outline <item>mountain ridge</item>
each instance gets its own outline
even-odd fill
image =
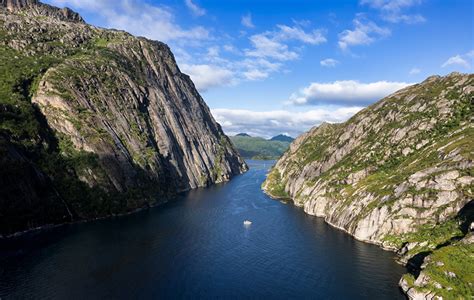
[[[8,11],[13,12],[17,12],[23,10],[28,10],[29,15],[38,16],[46,16],[58,19],[58,20],[65,21],[81,23],[85,24],[85,22],[81,16],[76,12],[66,7],[64,8],[59,8],[46,4],[42,3],[37,0],[0,0],[0,7],[5,7]]]
[[[438,265],[429,258],[445,251],[456,257],[465,251],[472,252],[474,247],[465,226],[458,226],[474,221],[474,213],[460,214],[472,204],[473,194],[473,150],[474,130],[472,124],[472,99],[474,95],[474,75],[453,73],[445,77],[431,76],[421,83],[403,89],[366,108],[343,124],[322,124],[297,138],[269,174],[262,187],[271,197],[291,199],[297,206],[302,206],[306,213],[325,218],[326,222],[345,231],[360,240],[376,244],[398,253],[401,262],[421,268],[421,275],[410,274],[401,279],[400,285],[411,298],[439,295],[444,297],[465,296],[469,295],[472,267],[469,272],[449,259]],[[444,266],[451,265],[458,279],[454,281],[446,277]],[[466,243],[452,242],[464,238]]]
[[[216,121],[188,75],[181,73],[172,53],[166,44],[131,35],[122,31],[102,29],[85,24],[79,15],[67,9],[61,9],[34,1],[10,1],[0,1],[0,117],[0,208],[2,212],[0,223],[0,235],[8,236],[13,233],[45,226],[99,218],[127,213],[165,202],[179,192],[229,180],[232,176],[247,171],[246,165]]]
[[[259,137],[253,137],[247,134],[237,134],[239,135],[229,137],[239,152],[244,158],[261,160],[272,160],[277,159],[287,150],[290,143],[285,141],[281,141],[266,139]]]
[[[280,135],[277,135],[269,139],[269,140],[273,141],[277,141],[290,142],[290,143],[294,141],[294,138],[291,137],[283,134],[278,134]]]

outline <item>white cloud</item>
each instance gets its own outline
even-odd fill
[[[244,72],[244,75],[247,79],[252,81],[266,79],[269,75],[269,73],[268,72],[264,72],[257,69],[254,69]]]
[[[448,60],[443,63],[441,67],[445,68],[446,67],[454,66],[458,66],[462,67],[466,69],[470,69],[471,68],[471,64],[473,60],[474,56],[474,50],[471,50],[471,51],[463,55],[459,55],[459,54],[449,58]]]
[[[220,54],[220,47],[218,46],[211,46],[213,47],[209,47],[207,51],[207,56],[213,58],[218,58]]]
[[[310,20],[300,19],[302,20],[292,19],[292,22],[297,25],[301,27],[307,27],[311,25],[311,21]]]
[[[193,15],[198,16],[202,16],[206,14],[206,11],[202,8],[200,7],[196,4],[191,1],[193,0],[185,0],[185,3],[188,8],[192,13]]]
[[[165,7],[152,5],[136,0],[98,0],[94,1],[90,0],[50,0],[50,4],[61,6],[67,5],[75,9],[82,9],[97,14],[104,19],[106,27],[125,30],[133,34],[147,37],[148,38],[165,42],[181,42],[186,41],[186,43],[209,39],[209,32],[206,28],[199,26],[192,27],[186,29],[177,24],[174,18],[174,13]]]
[[[361,0],[361,4],[367,4],[375,8],[381,9],[387,11],[399,11],[403,9],[404,8],[408,8],[419,4],[423,1],[421,0]]]
[[[390,22],[393,23],[398,23],[403,22],[407,24],[413,24],[422,23],[426,21],[426,19],[421,15],[417,14],[413,15],[399,14],[392,14],[390,15],[385,15],[384,18],[385,20]]]
[[[245,79],[250,80],[261,80],[269,77],[271,73],[279,71],[282,65],[281,63],[274,63],[262,58],[252,59],[246,59],[241,62],[237,64],[239,68],[245,70],[243,74]]]
[[[294,59],[298,58],[298,54],[296,52],[289,50],[288,45],[284,44],[277,40],[269,36],[265,33],[251,36],[250,40],[254,48],[246,50],[245,53],[246,56],[264,58],[266,57],[282,61],[294,60]]]
[[[292,27],[285,25],[277,25],[278,30],[272,31],[268,31],[253,35],[249,38],[254,48],[245,50],[245,55],[250,57],[269,58],[281,61],[288,61],[297,59],[300,55],[294,50],[290,49],[287,42],[292,41],[300,42],[304,44],[317,45],[327,41],[322,31],[315,29],[310,32],[306,32],[301,28],[296,26]]]
[[[312,105],[324,103],[329,104],[340,104],[344,103],[361,104],[367,104],[384,97],[411,84],[402,82],[393,82],[381,81],[370,83],[363,83],[352,80],[348,80],[344,81],[336,81],[328,83],[313,83],[290,96],[289,103],[297,105]]]
[[[320,65],[324,67],[334,67],[339,64],[339,61],[335,60],[337,59],[328,58],[320,61]]]
[[[232,45],[230,44],[225,44],[223,47],[224,50],[228,52],[234,54],[239,55],[242,53],[239,50]]]
[[[415,67],[416,68],[412,68],[409,72],[409,75],[415,75],[420,73],[421,71],[420,69]]]
[[[183,64],[181,67],[182,71],[190,76],[199,91],[203,92],[213,87],[233,84],[234,79],[235,75],[232,71],[218,66],[202,64],[198,65],[194,65]]]
[[[307,22],[298,23],[291,26],[283,25],[276,26],[273,31],[268,31],[248,37],[249,46],[245,49],[238,49],[228,42],[234,39],[228,35],[218,36],[212,36],[207,28],[200,26],[184,26],[175,19],[176,13],[169,7],[142,0],[44,0],[48,3],[59,6],[68,6],[86,13],[99,20],[100,26],[125,30],[133,34],[168,43],[171,47],[181,69],[190,75],[200,91],[205,91],[213,87],[231,85],[244,81],[262,80],[281,70],[283,66],[283,62],[297,59],[301,50],[301,44],[310,45],[316,45],[325,42],[324,32],[309,28],[301,29],[302,25],[309,26]],[[197,5],[200,0],[182,0],[182,6],[189,9],[196,15],[202,15],[206,12]],[[252,17],[250,13],[242,19],[246,25],[253,26]]]
[[[321,30],[313,30],[312,32],[308,33],[298,27],[292,27],[285,25],[276,25],[281,30],[277,35],[277,40],[297,40],[309,44],[316,45],[327,42],[327,40]]]
[[[214,117],[222,126],[225,132],[229,135],[234,135],[238,133],[244,132],[254,136],[260,136],[268,138],[281,133],[286,133],[294,137],[310,129],[310,128],[323,122],[342,122],[346,120],[362,109],[362,107],[344,107],[333,109],[322,108],[303,112],[292,112],[284,110],[268,111],[259,112],[259,111],[224,109],[215,109],[211,110]]]
[[[255,25],[253,24],[252,17],[250,13],[246,14],[247,15],[242,16],[241,20],[241,24],[246,27],[249,28],[255,28]]]
[[[424,1],[420,0],[362,0],[359,2],[363,5],[368,5],[373,8],[378,9],[381,13],[382,18],[388,22],[397,23],[403,22],[409,24],[421,23],[427,21],[422,15],[418,14],[404,14],[403,11],[410,8],[420,4]]]
[[[361,17],[357,17],[357,18],[353,20],[354,26],[354,30],[345,30],[339,34],[339,39],[338,44],[341,50],[347,50],[350,46],[363,45],[368,45],[374,42],[378,38],[389,36],[391,34],[390,30],[386,28],[380,27],[372,21],[368,21]]]

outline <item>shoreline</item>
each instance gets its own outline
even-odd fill
[[[211,184],[211,185],[199,187],[192,189],[185,190],[179,191],[170,199],[159,201],[152,205],[148,205],[126,212],[118,214],[114,214],[90,219],[83,219],[75,221],[68,222],[56,224],[46,224],[38,227],[32,228],[26,230],[15,232],[11,234],[4,235],[0,233],[0,242],[11,240],[16,238],[20,238],[28,234],[41,233],[39,232],[58,228],[64,226],[71,225],[87,223],[118,217],[123,217],[161,206],[166,204],[180,196],[182,196],[189,192],[193,190],[201,189],[205,189],[211,186],[228,183],[227,182],[240,175],[244,174],[249,170],[247,169],[238,174],[234,174],[229,180]]]
[[[40,232],[59,228],[65,226],[72,225],[89,223],[102,220],[110,219],[118,217],[123,217],[141,212],[147,210],[158,207],[170,202],[170,200],[165,200],[156,203],[156,204],[150,206],[150,205],[138,208],[131,211],[118,214],[109,215],[90,219],[84,219],[75,221],[56,224],[46,224],[42,226],[37,227],[28,229],[23,231],[16,232],[12,234],[6,235],[0,235],[0,242],[4,241],[8,241],[16,238],[20,238],[25,236],[29,234],[42,233]],[[189,191],[185,191],[184,194]]]
[[[389,247],[383,246],[383,243],[379,243],[375,241],[359,239],[344,228],[335,225],[327,220],[327,216],[323,216],[308,214],[303,208],[303,212],[308,215],[323,219],[325,223],[334,228],[344,232],[355,240],[368,244],[371,244],[379,247],[380,249],[394,253],[396,257],[395,262],[408,269],[409,263],[401,260],[402,257],[396,253],[401,250],[393,247]],[[399,290],[409,299],[411,298],[409,296],[401,284],[403,279],[402,275],[398,283]],[[262,189],[263,192],[272,199],[278,201],[282,200],[278,197],[274,196],[269,193],[263,188]],[[300,208],[304,207],[296,205],[291,197],[286,199],[291,201],[293,206]],[[417,266],[411,266],[418,270],[420,268]],[[406,274],[411,272],[407,272]]]

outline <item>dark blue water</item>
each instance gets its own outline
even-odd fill
[[[66,226],[24,238],[20,241],[1,244],[0,261],[0,298],[31,298],[90,299],[222,297],[229,298],[249,297],[268,298],[368,299],[404,299],[396,284],[405,269],[394,262],[394,254],[382,250],[375,246],[362,243],[327,225],[320,219],[306,215],[301,209],[272,200],[261,192],[260,186],[271,163],[250,161],[251,170],[226,184],[193,191],[166,205],[129,216],[83,224]],[[242,224],[247,218],[253,222],[248,228]]]

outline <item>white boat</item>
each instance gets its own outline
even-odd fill
[[[247,220],[246,219],[243,223],[245,224],[243,225],[250,225],[253,223],[251,221]]]

